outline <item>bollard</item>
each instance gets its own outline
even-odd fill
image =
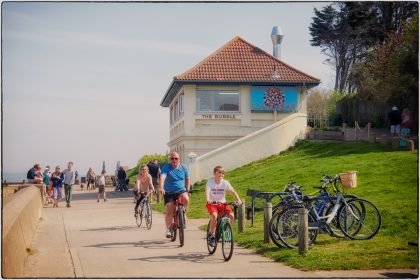
[[[414,149],[414,141],[412,140],[408,140],[408,142],[407,147],[408,151],[413,151]]]
[[[371,133],[369,137],[369,142],[372,143],[376,143],[376,134],[375,133]]]
[[[240,233],[244,232],[245,226],[245,199],[242,199],[242,205],[241,203],[238,207],[238,232]]]
[[[156,195],[156,202],[159,203],[160,203],[160,192],[161,191],[157,190]]]
[[[264,243],[270,243],[270,226],[269,226],[271,218],[272,218],[272,203],[270,202],[266,202],[264,208]]]
[[[302,208],[298,209],[298,237],[299,253],[300,255],[304,255],[307,253],[308,249],[308,210],[305,208]]]

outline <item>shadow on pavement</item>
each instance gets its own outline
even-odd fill
[[[124,231],[136,229],[137,231],[138,227],[136,226],[115,226],[111,227],[98,228],[84,229],[79,231],[100,231],[98,232],[105,231]]]
[[[412,278],[410,279],[418,278],[418,275],[417,275],[410,273],[403,273],[393,272],[389,272],[387,273],[382,273],[382,275],[387,276],[385,277],[394,279],[399,278]]]
[[[161,240],[144,240],[136,242],[123,242],[105,243],[92,245],[84,246],[86,247],[107,248],[112,248],[131,247],[139,247],[147,249],[167,249],[172,247],[175,248],[179,248],[179,244],[174,242],[174,243],[169,241],[160,239]]]
[[[201,253],[179,253],[178,255],[162,256],[146,257],[142,258],[130,259],[128,260],[137,261],[141,261],[156,262],[167,261],[176,260],[183,261],[187,261],[195,263],[223,263],[225,262],[223,258],[217,259],[207,253],[203,253],[199,252]]]
[[[84,192],[73,191],[72,196],[72,201],[95,200],[95,202],[98,195],[98,190],[93,190],[95,191],[82,191]],[[106,192],[107,198],[115,199],[116,198],[128,198],[133,197],[133,192],[129,190],[130,191],[118,192],[120,191],[115,191],[111,189],[106,189]],[[64,190],[63,193],[64,195]]]

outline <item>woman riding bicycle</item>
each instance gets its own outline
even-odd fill
[[[206,207],[210,215],[210,234],[211,232],[210,241],[213,247],[215,242],[215,237],[216,223],[219,210],[223,213],[223,208],[227,212],[232,222],[234,218],[234,214],[228,205],[219,203],[225,203],[226,201],[225,197],[226,191],[229,191],[234,197],[237,203],[240,204],[242,203],[240,197],[233,188],[228,181],[223,179],[224,175],[224,170],[222,166],[216,166],[214,169],[214,178],[208,180],[206,186],[206,201],[207,199]]]
[[[180,158],[179,154],[175,152],[171,152],[169,157],[170,163],[164,166],[161,171],[159,183],[159,189],[160,193],[164,195],[165,209],[166,207],[165,216],[166,232],[165,234],[167,238],[171,238],[172,234],[170,228],[171,224],[173,223],[173,219],[175,211],[175,202],[180,194],[183,196],[183,202],[185,209],[188,207],[189,201],[190,182],[188,170],[186,165],[180,163]]]
[[[139,169],[139,173],[136,178],[136,183],[134,189],[134,195],[137,201],[135,206],[134,213],[135,217],[138,213],[138,209],[139,205],[146,195],[149,192],[153,193],[154,192],[154,188],[151,175],[149,174],[148,167],[146,164],[142,164]]]

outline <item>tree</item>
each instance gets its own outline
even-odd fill
[[[314,9],[315,16],[313,18],[313,22],[309,28],[312,37],[310,45],[321,47],[321,52],[328,56],[327,62],[335,68],[336,75],[334,89],[336,91],[345,92],[343,91],[352,92],[357,89],[358,84],[353,82],[355,78],[355,72],[351,78],[351,70],[355,64],[366,60],[369,53],[378,42],[383,42],[386,38],[386,34],[398,31],[403,22],[414,14],[418,12],[418,2],[369,2],[340,2],[326,6],[321,10]]]

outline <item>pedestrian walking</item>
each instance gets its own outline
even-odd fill
[[[157,159],[154,159],[147,164],[147,165],[149,172],[152,178],[152,182],[154,187],[154,191],[150,196],[151,198],[150,200],[152,203],[153,199],[153,195],[158,195],[159,178],[160,174],[160,167],[159,167]],[[159,200],[156,201],[159,202]]]
[[[62,198],[62,186],[64,178],[64,176],[62,172],[61,171],[60,166],[56,166],[55,171],[52,175],[51,178],[51,180],[53,188],[53,194],[52,196],[54,201],[53,206],[54,207],[58,207],[58,204],[59,202]]]
[[[400,134],[401,115],[401,114],[397,107],[396,106],[392,106],[392,111],[388,113],[388,116],[390,120],[391,132],[392,136],[399,136]]]
[[[72,193],[72,187],[75,182],[75,172],[73,169],[73,162],[69,162],[68,165],[67,169],[63,171],[64,179],[63,183],[64,183],[65,196],[66,204],[67,207],[71,207]]]
[[[90,190],[92,188],[94,191],[95,187],[95,183],[96,175],[92,169],[93,168],[89,167],[89,170],[88,170],[86,178],[87,178],[87,190]]]
[[[102,195],[102,197],[105,203],[107,201],[106,197],[105,186],[105,178],[106,172],[107,171],[103,170],[99,179],[98,180],[98,194],[97,201],[98,203]]]

